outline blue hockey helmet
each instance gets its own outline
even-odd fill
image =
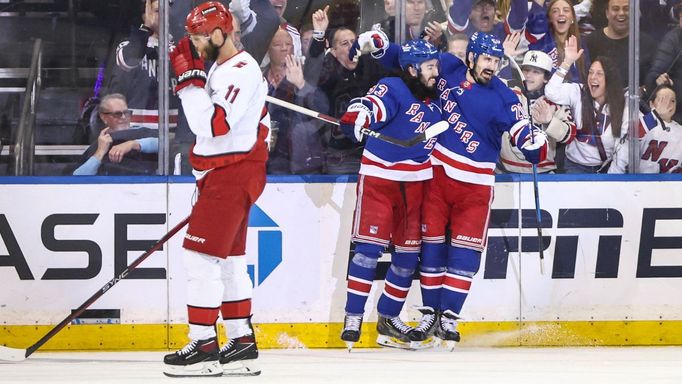
[[[490,34],[479,32],[475,32],[470,38],[467,47],[466,54],[467,62],[469,59],[469,54],[471,51],[474,55],[473,60],[475,64],[480,54],[486,54],[490,56],[501,58],[504,56],[503,46],[499,39]]]
[[[439,58],[439,51],[435,46],[422,39],[414,39],[416,40],[411,40],[402,45],[399,54],[399,65],[403,70],[407,70],[408,66],[412,64],[419,73],[420,70],[419,65],[425,61]]]

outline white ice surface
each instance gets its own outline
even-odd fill
[[[351,354],[344,350],[320,350],[302,349],[261,351],[260,363],[263,373],[256,377],[184,378],[168,378],[163,376],[161,359],[166,352],[93,352],[35,353],[25,361],[17,363],[0,362],[0,383],[213,383],[365,383],[454,384],[499,383],[585,384],[598,383],[638,384],[661,383],[682,383],[682,347],[635,347],[533,348],[485,348],[461,347],[452,352],[441,350],[419,351],[415,352],[386,349],[355,349]]]

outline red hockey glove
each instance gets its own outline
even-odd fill
[[[360,142],[363,138],[362,128],[368,128],[371,122],[371,115],[372,113],[369,108],[360,102],[356,102],[351,104],[340,120],[340,127],[345,134],[355,142]]]
[[[187,35],[180,40],[175,48],[171,50],[169,54],[172,65],[177,78],[177,84],[175,90],[177,92],[189,85],[194,85],[203,88],[206,82],[206,76],[204,64]]]

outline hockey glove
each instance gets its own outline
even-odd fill
[[[362,54],[371,53],[375,59],[381,58],[384,54],[389,42],[387,35],[379,29],[361,33],[351,47],[349,53],[349,57],[352,61],[357,62]]]
[[[204,64],[190,40],[188,36],[184,36],[179,42],[175,48],[171,50],[169,54],[172,65],[177,78],[177,84],[175,88],[176,93],[187,86],[192,85],[202,88],[206,85],[206,76]]]
[[[340,120],[340,127],[346,136],[350,137],[354,142],[358,142],[362,141],[364,134],[361,132],[362,128],[368,128],[371,121],[371,112],[368,107],[358,102],[350,105],[345,113]]]
[[[545,160],[547,156],[547,136],[543,131],[532,127],[529,134],[524,139],[522,144],[519,148],[523,154],[526,160],[533,164],[537,164]]]

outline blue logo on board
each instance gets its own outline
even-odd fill
[[[248,264],[248,272],[255,288],[261,284],[276,268],[282,261],[282,231],[275,221],[271,218],[261,209],[257,205],[253,205],[250,212],[248,227],[258,229],[257,234],[258,252],[256,265]]]

